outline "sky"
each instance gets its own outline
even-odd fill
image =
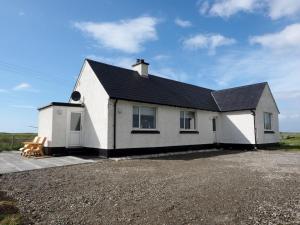
[[[153,0],[149,1],[143,0],[136,1],[126,0],[102,0],[68,1],[58,0],[46,1],[2,0],[0,10],[0,131],[11,132],[37,132],[38,108],[54,101],[67,102],[71,93],[85,58],[89,58],[115,65],[130,68],[137,58],[143,58],[150,64],[149,73],[208,88],[216,90],[267,81],[277,102],[280,112],[280,131],[300,131],[300,0],[185,0]]]

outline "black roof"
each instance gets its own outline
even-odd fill
[[[135,71],[86,59],[95,73],[97,77],[108,94],[111,98],[142,102],[165,105],[214,111],[226,111],[250,109],[255,109],[264,87],[266,83],[257,84],[217,91],[168,79],[152,75],[147,77],[142,77]]]
[[[260,98],[264,89],[267,84],[266,82],[262,83],[261,83],[243,86],[232,88],[216,91],[213,91],[212,94],[215,100],[216,101],[220,111],[230,111],[241,110],[254,109],[256,108]]]

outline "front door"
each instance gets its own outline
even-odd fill
[[[71,112],[70,114],[69,129],[68,146],[71,147],[76,147],[81,145],[81,139],[82,117],[82,113],[78,112]]]

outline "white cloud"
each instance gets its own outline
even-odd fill
[[[199,5],[199,12],[203,15],[208,14],[210,6],[209,2],[207,1],[201,2],[203,1],[198,1],[197,5]]]
[[[299,49],[295,49],[295,51],[271,53],[269,49],[251,49],[240,51],[231,51],[228,53],[214,57],[212,63],[199,69],[199,76],[205,76],[208,84],[212,84],[211,88],[215,88],[220,89],[242,85],[267,81],[270,85],[273,94],[277,102],[280,112],[285,115],[299,114],[300,110],[300,53]],[[281,130],[300,131],[300,118],[292,117],[279,124]]]
[[[116,22],[98,22],[100,23],[92,22],[77,22],[73,25],[84,33],[90,36],[98,42],[102,46],[106,48],[119,50],[128,53],[136,53],[141,51],[145,42],[156,40],[158,39],[156,30],[156,26],[158,22],[156,18],[148,16],[144,16],[133,19],[123,20]]]
[[[192,23],[191,22],[187,20],[183,20],[179,18],[176,18],[174,22],[175,22],[175,24],[183,28],[191,27],[192,25]]]
[[[31,88],[31,85],[27,83],[21,83],[17,85],[12,89],[16,91],[23,90],[27,90]]]
[[[255,8],[259,7],[258,0],[219,0],[212,3],[214,4],[209,5],[208,1],[203,2],[200,6],[200,12],[203,14],[207,14],[213,16],[217,16],[226,18],[231,16],[239,12],[252,12]]]
[[[215,0],[210,2],[208,1],[203,1],[199,4],[199,12],[204,15],[217,16],[227,18],[241,12],[250,13],[254,13],[261,12],[268,15],[273,20],[279,19],[283,17],[292,17],[299,16],[300,8],[300,0]]]
[[[34,93],[41,92],[39,90],[32,88],[32,86],[28,83],[25,82],[21,83],[12,88],[13,91],[23,91],[34,92]]]
[[[183,43],[184,47],[191,50],[206,49],[208,49],[209,53],[210,54],[214,54],[216,49],[217,48],[223,46],[231,45],[235,43],[236,42],[234,39],[225,37],[219,34],[198,34],[196,35],[191,37],[184,40]]]
[[[298,24],[293,24],[286,27],[281,31],[277,33],[266,34],[261,36],[255,36],[250,38],[250,43],[255,44],[259,44],[265,47],[277,50],[291,50],[300,49],[300,44],[299,46],[300,40],[300,23],[296,23]]]
[[[278,19],[284,17],[290,17],[297,16],[298,13],[300,13],[300,1],[298,0],[269,0],[269,16],[273,19]]]

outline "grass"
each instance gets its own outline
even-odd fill
[[[27,141],[31,141],[37,135],[34,133],[0,133],[0,152],[3,151],[16,150],[22,147],[23,146],[22,142]]]
[[[18,209],[16,206],[16,203],[4,193],[5,192],[0,191],[0,225],[18,225],[22,223],[22,219]]]
[[[294,133],[282,132],[281,134],[282,140],[281,140],[279,148],[288,151],[300,151],[300,133]]]

